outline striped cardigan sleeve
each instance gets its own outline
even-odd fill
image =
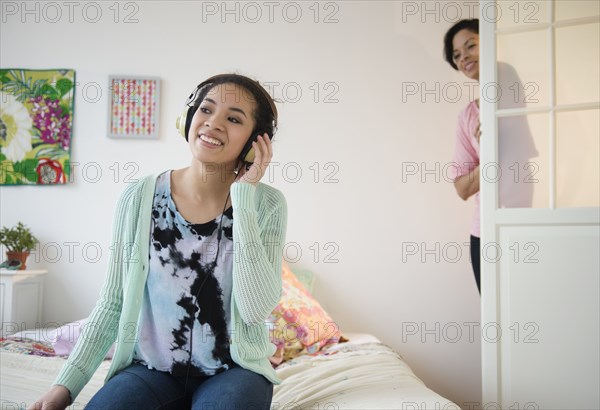
[[[279,191],[263,184],[256,186],[246,183],[234,183],[231,188],[231,194],[235,220],[233,234],[235,248],[233,280],[233,296],[239,310],[241,320],[248,324],[262,324],[280,300],[282,285],[281,274],[282,252],[285,238],[287,219],[287,206],[283,194]]]

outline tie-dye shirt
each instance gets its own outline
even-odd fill
[[[141,326],[138,341],[134,351],[134,360],[142,362],[152,369],[170,372],[177,375],[186,374],[190,355],[190,330],[193,329],[193,344],[190,374],[213,375],[228,368],[232,362],[229,350],[229,340],[231,317],[230,311],[232,283],[233,245],[232,234],[233,216],[231,207],[212,221],[199,224],[190,223],[178,212],[171,195],[170,182],[171,171],[167,171],[158,177],[154,194],[151,226],[149,272],[145,288],[140,321]],[[220,228],[222,232],[220,243],[216,237]],[[217,261],[217,243],[220,248]]]

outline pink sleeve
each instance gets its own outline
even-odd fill
[[[468,173],[479,164],[479,148],[478,143],[474,136],[474,132],[476,127],[479,113],[474,102],[471,102],[459,115],[456,135],[454,156],[452,164],[448,168],[448,177],[453,180]]]

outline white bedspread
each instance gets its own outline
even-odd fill
[[[386,346],[376,341],[359,342],[358,338],[350,337],[351,342],[335,345],[326,349],[327,354],[313,357],[307,356],[299,357],[280,366],[276,372],[285,381],[280,385],[275,387],[275,392],[272,409],[283,409],[329,409],[333,410],[344,409],[461,409],[457,405],[439,395],[426,387],[399,355]]]
[[[66,359],[59,357],[45,357],[0,351],[0,409],[5,410],[12,410],[25,409],[34,402],[48,389],[64,363]],[[81,410],[84,406],[99,389],[103,385],[104,379],[111,362],[105,360],[82,391],[70,408]]]
[[[351,409],[419,409],[460,409],[456,405],[426,387],[399,355],[369,335],[350,335],[351,342],[330,346],[324,353],[317,356],[302,356],[278,366],[277,372],[283,383],[275,387],[272,410],[309,409],[328,410]],[[47,390],[64,362],[64,358],[32,356],[0,350],[0,408],[8,410],[24,409]],[[102,385],[110,363],[105,360],[70,408],[81,409]]]

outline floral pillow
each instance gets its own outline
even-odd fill
[[[271,342],[277,346],[276,357],[271,360],[275,364],[288,360],[301,354],[314,354],[327,345],[340,342],[341,333],[337,325],[333,320],[296,277],[284,261],[282,269],[283,291],[280,302],[267,320],[270,331]]]
[[[54,350],[54,355],[63,356],[68,356],[73,349],[83,329],[88,324],[88,317],[80,320],[68,323],[58,328],[42,328],[26,330],[11,335],[10,338],[26,339],[38,342],[42,345],[47,344]],[[108,359],[112,358],[115,348],[114,344],[104,358]]]
[[[0,350],[29,355],[43,356],[46,357],[55,356],[56,354],[51,344],[47,342],[43,342],[32,340],[32,339],[10,336],[6,338],[0,338]]]

